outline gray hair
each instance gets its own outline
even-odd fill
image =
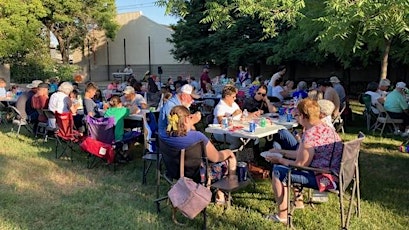
[[[307,83],[304,81],[300,81],[297,85],[297,89],[298,91],[303,90],[305,91],[307,88]]]
[[[317,101],[319,105],[320,109],[320,112],[326,116],[332,115],[333,112],[335,108],[335,106],[333,102],[329,100],[323,99]]]
[[[74,89],[73,85],[69,82],[64,82],[58,87],[58,91],[60,91],[68,95],[74,90]]]
[[[379,84],[379,86],[390,86],[390,82],[391,83],[389,79],[382,79]]]

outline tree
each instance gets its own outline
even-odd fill
[[[382,1],[366,0],[347,1],[337,0],[327,0],[326,15],[317,19],[323,24],[324,28],[318,37],[321,48],[329,52],[333,53],[342,60],[346,60],[353,56],[361,58],[368,57],[371,53],[375,52],[379,54],[381,62],[380,78],[382,79],[387,77],[388,60],[393,43],[407,43],[409,36],[409,4],[407,0],[386,0]]]
[[[12,60],[22,59],[27,53],[32,52],[39,48],[44,42],[46,36],[42,28],[43,27],[42,23],[37,20],[38,17],[43,17],[45,14],[45,10],[40,0],[34,0],[22,2],[23,1],[16,1],[0,0],[0,57],[2,61],[9,63],[14,61]]]
[[[39,18],[49,31],[53,33],[57,40],[59,45],[58,47],[61,54],[63,63],[69,63],[69,50],[84,46],[84,42],[89,35],[91,30],[104,30],[107,37],[113,39],[115,36],[118,26],[115,21],[116,12],[115,1],[113,0],[66,0],[62,1],[48,0],[43,0],[43,5],[46,10],[46,15]],[[93,39],[88,37],[91,41]]]
[[[264,38],[273,37],[277,35],[277,25],[284,23],[292,24],[296,22],[296,19],[302,16],[300,9],[304,8],[304,0],[260,0],[256,1],[250,0],[207,0],[205,5],[206,9],[204,12],[205,17],[199,22],[204,23],[211,23],[210,29],[215,30],[219,29],[222,27],[229,28],[235,24],[239,18],[247,17],[256,18],[263,27]],[[165,6],[167,14],[178,16],[183,18],[192,13],[189,9],[189,4],[195,1],[175,0],[158,0],[157,3],[160,6]]]

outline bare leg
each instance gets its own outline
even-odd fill
[[[277,214],[280,219],[286,219],[287,217],[287,207],[287,189],[280,180],[273,175],[272,180],[273,190],[275,194],[276,200],[276,202],[278,206],[278,212]]]

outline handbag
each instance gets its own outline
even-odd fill
[[[210,190],[204,186],[195,182],[191,179],[184,176],[184,150],[181,151],[180,170],[180,177],[177,182],[172,187],[168,192],[168,196],[174,208],[176,208],[181,211],[182,214],[188,218],[191,219],[195,218],[202,210],[206,208],[209,203],[210,203],[212,194]]]

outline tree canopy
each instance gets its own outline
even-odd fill
[[[278,64],[284,61],[299,61],[319,64],[334,57],[346,68],[355,65],[364,65],[371,64],[375,61],[381,61],[381,78],[386,77],[388,60],[390,56],[395,60],[404,63],[408,63],[409,59],[406,54],[409,49],[407,44],[409,28],[409,2],[405,0],[378,1],[366,0],[345,1],[341,0],[262,0],[258,1],[246,0],[210,0],[206,1],[194,0],[158,0],[157,5],[166,6],[168,14],[179,16],[181,19],[175,27],[177,35],[171,40],[175,45],[174,54],[184,54],[176,57],[191,60],[193,51],[185,45],[189,44],[195,47],[194,51],[207,50],[201,53],[202,58],[218,60],[227,63],[240,63],[238,56],[255,57],[260,61],[261,56],[266,57],[266,63]],[[244,31],[240,31],[241,27],[248,28],[256,28],[257,33],[261,33],[251,39],[243,39],[237,33],[247,35]],[[226,52],[204,48],[213,43],[218,43]],[[208,29],[198,37],[192,32],[195,28],[204,26]],[[203,6],[200,10],[192,8],[193,3],[202,2]],[[182,35],[188,33],[189,40],[185,42]],[[249,55],[248,51],[257,51]]]

